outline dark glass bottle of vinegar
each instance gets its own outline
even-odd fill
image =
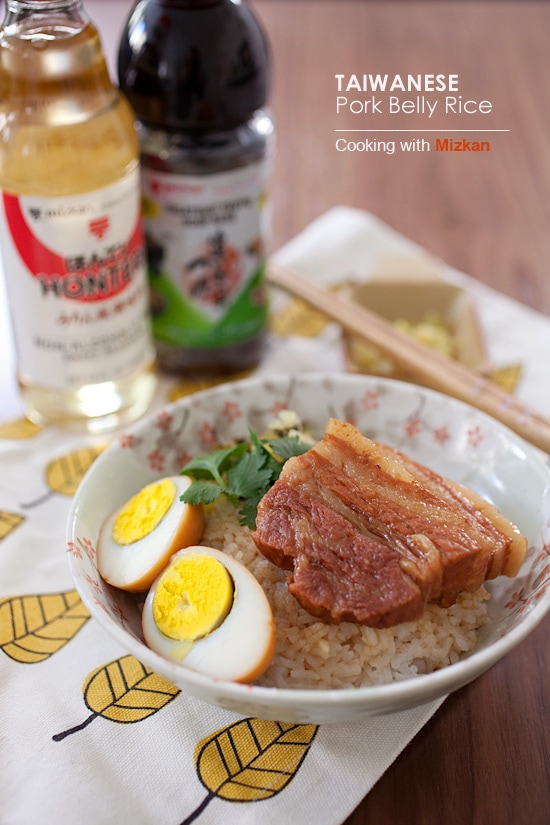
[[[265,338],[268,308],[264,277],[267,235],[269,224],[267,191],[274,127],[268,112],[264,110],[270,87],[270,64],[267,37],[249,5],[239,0],[139,0],[132,12],[120,43],[118,59],[119,81],[137,116],[141,148],[143,205],[150,278],[153,328],[160,367],[172,372],[221,373],[245,369],[259,362]]]

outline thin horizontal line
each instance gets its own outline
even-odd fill
[[[334,132],[440,132],[450,132],[454,133],[461,132],[480,132],[484,133],[495,132],[510,132],[510,129],[335,129]]]

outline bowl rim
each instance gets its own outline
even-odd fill
[[[144,664],[170,681],[174,680],[173,670],[177,671],[178,687],[205,701],[209,692],[222,690],[224,698],[237,702],[256,700],[262,704],[266,703],[280,710],[296,704],[306,705],[314,713],[327,705],[344,703],[348,709],[358,707],[367,711],[379,707],[381,715],[389,712],[387,706],[394,698],[401,709],[424,704],[464,686],[490,668],[510,652],[533,631],[550,610],[550,588],[542,595],[520,623],[484,648],[467,653],[457,661],[432,672],[381,684],[340,688],[289,688],[231,682],[210,677],[165,659],[137,639],[94,602],[91,592],[85,585],[75,555],[68,553],[69,566],[77,592],[92,616],[112,638]],[[328,379],[339,383],[388,385],[393,388],[442,400],[463,411],[474,412],[480,419],[488,422],[523,451],[548,477],[550,489],[550,464],[545,455],[495,418],[460,400],[435,390],[396,379],[350,373],[303,372],[299,373],[259,374],[207,388],[163,405],[124,430],[124,434],[135,434],[148,429],[159,413],[181,408],[204,396],[225,395],[241,388],[248,391],[259,385],[280,383],[284,385],[293,379],[310,383]],[[92,474],[120,448],[120,440],[117,436],[103,451],[86,472],[72,500],[66,527],[66,542],[72,542],[81,504],[81,496]]]

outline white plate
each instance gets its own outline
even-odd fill
[[[261,377],[230,383],[184,398],[149,417],[112,443],[94,462],[75,495],[67,530],[70,565],[76,588],[91,614],[128,652],[186,692],[205,701],[245,715],[299,723],[349,723],[423,704],[469,683],[506,654],[531,632],[550,607],[550,468],[547,458],[493,419],[449,397],[412,385],[374,377],[340,374],[300,374],[289,376]],[[487,584],[492,596],[489,605],[490,623],[481,629],[476,649],[457,663],[435,672],[386,685],[345,690],[300,690],[268,688],[215,681],[158,656],[144,645],[139,611],[135,598],[104,584],[96,568],[95,549],[101,524],[112,511],[152,479],[178,472],[187,460],[233,438],[247,437],[249,425],[259,433],[281,408],[295,409],[314,434],[320,437],[330,415],[351,422],[369,436],[390,443],[439,472],[469,486],[495,504],[527,537],[530,549],[516,579],[499,578]]]

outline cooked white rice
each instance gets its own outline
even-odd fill
[[[418,621],[404,623],[392,628],[379,630],[347,622],[335,626],[318,620],[305,611],[287,590],[285,573],[262,556],[251,539],[249,530],[239,525],[237,512],[226,499],[221,499],[208,509],[207,525],[201,543],[221,549],[246,565],[260,582],[271,604],[277,628],[277,649],[274,661],[258,683],[267,686],[319,689],[356,687],[397,681],[435,670],[454,662],[476,645],[477,629],[488,621],[486,603],[489,595],[484,586],[474,593],[463,593],[455,605],[445,609],[434,605],[428,605],[424,615]]]

